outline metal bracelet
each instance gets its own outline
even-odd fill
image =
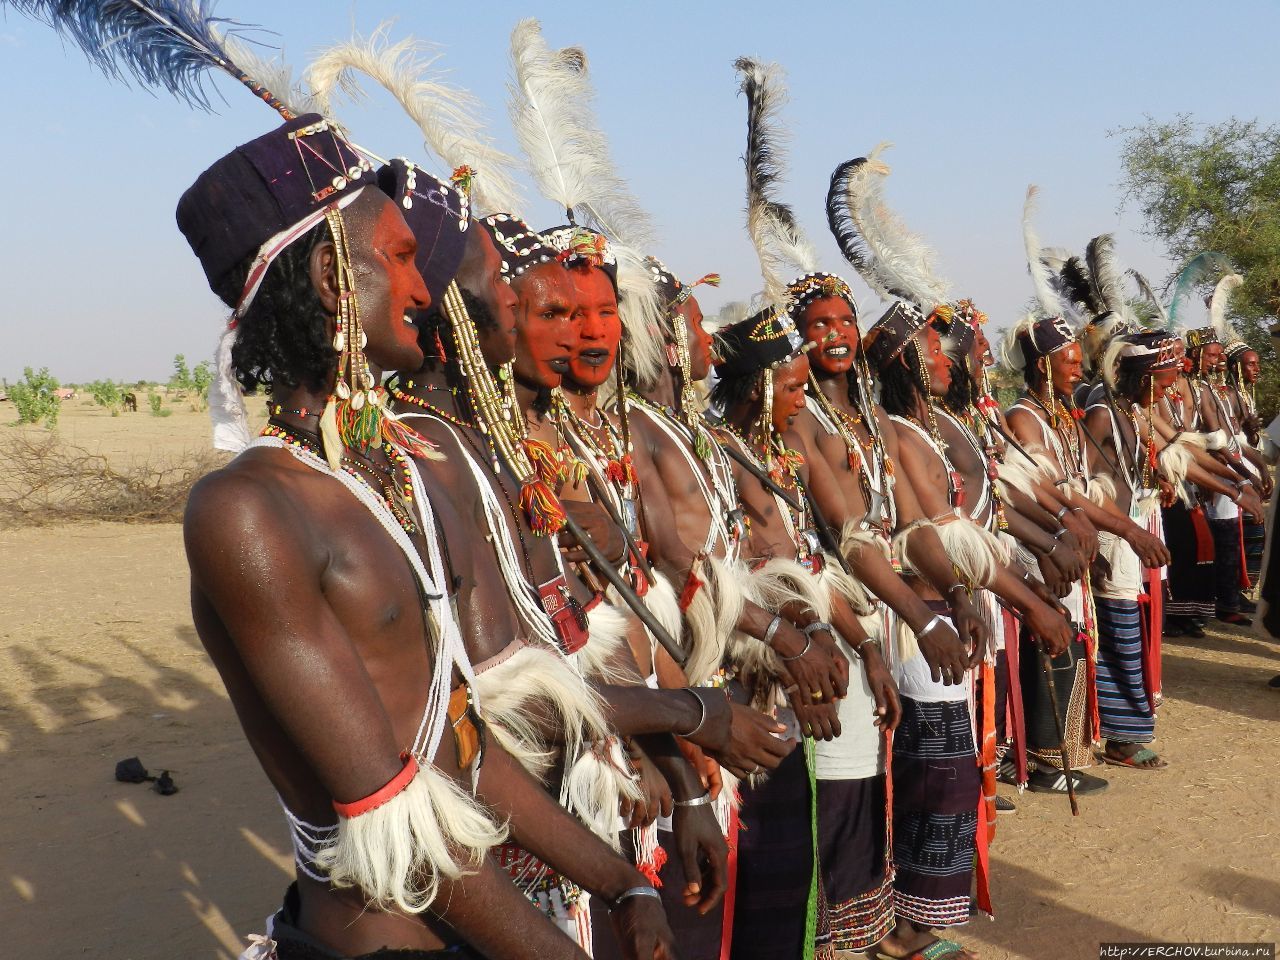
[[[819,621],[814,621],[803,627],[802,630],[806,637],[810,637],[813,633],[821,631],[831,632],[833,629],[830,623]]]
[[[708,712],[706,703],[703,699],[694,689],[685,687],[684,691],[692,695],[699,705],[701,711],[699,720],[696,726],[690,731],[678,735],[687,739],[697,734],[702,728],[706,721]]]
[[[945,596],[950,596],[958,590],[963,590],[968,591],[966,585],[962,582],[958,582],[947,588],[944,592]]]
[[[647,885],[629,888],[608,904],[608,909],[612,911],[620,908],[624,901],[636,897],[649,897],[660,900],[661,896],[658,890],[652,886]]]
[[[705,792],[699,797],[687,800],[677,800],[673,801],[674,806],[679,807],[694,807],[708,805],[713,802],[709,792]]]
[[[935,614],[922,629],[915,632],[918,639],[929,633],[938,626],[944,624],[945,620],[941,615]]]
[[[806,633],[806,644],[802,651],[797,655],[789,657],[778,654],[779,660],[783,662],[791,662],[803,658],[810,650],[812,643],[812,638],[811,634]]]
[[[775,615],[767,627],[762,642],[767,646],[771,646],[771,642],[774,635],[775,635],[783,620],[782,615]]]

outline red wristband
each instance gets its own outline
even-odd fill
[[[350,819],[372,811],[388,802],[404,790],[415,777],[419,769],[416,759],[413,755],[405,753],[400,756],[405,760],[405,765],[399,773],[378,790],[366,797],[349,803],[333,801],[333,807],[339,816]]]

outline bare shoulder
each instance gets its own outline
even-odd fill
[[[306,480],[298,473],[309,468],[296,463],[289,454],[278,450],[249,450],[222,468],[207,475],[195,484],[190,494],[184,516],[184,533],[189,555],[210,551],[221,552],[222,546],[237,543],[250,536],[260,543],[268,532],[296,543],[299,527],[298,498],[287,495],[284,488]]]

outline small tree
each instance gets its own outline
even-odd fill
[[[175,356],[173,364],[174,372],[169,381],[169,390],[184,394],[192,389],[192,380],[190,371],[185,360],[185,355],[179,354]]]
[[[203,411],[207,406],[208,391],[212,381],[212,370],[209,361],[202,361],[194,367],[190,375],[190,386],[192,394],[191,406],[194,411]]]
[[[43,368],[36,374],[31,367],[25,367],[23,381],[8,387],[9,395],[17,410],[19,424],[44,422],[49,429],[56,427],[61,402],[56,393],[60,383],[49,374],[48,368]]]
[[[123,401],[123,395],[119,385],[109,380],[99,380],[86,385],[86,389],[92,396],[97,405],[107,408],[113,417],[120,415]]]

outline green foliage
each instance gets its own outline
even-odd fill
[[[153,392],[148,393],[148,403],[151,415],[158,417],[166,417],[172,415],[172,411],[163,408],[163,398],[159,393]]]
[[[184,355],[179,354],[174,357],[174,372],[168,384],[171,394],[176,394],[171,400],[187,397],[191,400],[191,410],[200,411],[206,409],[208,389],[212,381],[212,370],[209,361],[202,361],[192,369],[188,368]]]
[[[188,392],[192,387],[191,374],[183,355],[179,354],[175,356],[173,365],[174,371],[169,381],[170,391]]]
[[[56,392],[59,387],[58,381],[49,375],[48,368],[43,368],[36,374],[31,367],[25,367],[24,372],[24,379],[18,383],[7,386],[7,391],[18,412],[18,424],[34,424],[43,421],[50,430],[56,426],[61,404]]]
[[[108,409],[112,416],[120,416],[123,400],[123,394],[118,384],[108,380],[99,380],[85,385],[84,389],[91,394],[96,404]]]
[[[1280,310],[1280,127],[1232,118],[1218,125],[1196,125],[1187,114],[1167,123],[1149,119],[1144,124],[1114,132],[1124,138],[1122,151],[1124,203],[1133,202],[1145,218],[1145,233],[1162,242],[1178,265],[1207,250],[1224,253],[1246,280],[1232,298],[1228,314],[1239,332],[1259,353],[1264,375],[1258,386],[1259,407],[1265,421],[1274,416],[1280,406],[1280,378],[1275,351],[1266,330]]]

